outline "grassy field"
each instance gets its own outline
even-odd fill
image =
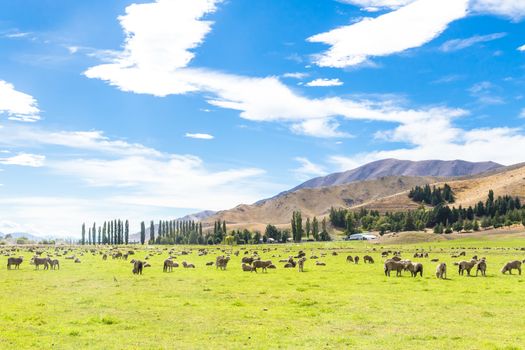
[[[276,262],[277,269],[257,274],[240,271],[240,257],[233,256],[227,270],[223,271],[204,265],[209,261],[214,261],[219,252],[212,250],[208,256],[199,257],[195,246],[191,255],[178,257],[178,261],[186,260],[198,266],[195,270],[178,268],[171,273],[162,273],[162,263],[169,253],[158,246],[149,250],[162,253],[149,258],[152,268],[147,268],[141,277],[131,274],[132,264],[122,260],[102,260],[101,255],[83,254],[81,265],[61,258],[61,269],[57,271],[37,271],[28,263],[31,253],[22,253],[26,258],[19,271],[7,271],[6,266],[7,257],[2,256],[0,270],[0,349],[124,349],[196,349],[213,348],[236,349],[244,348],[261,349],[307,348],[316,349],[525,349],[525,327],[523,323],[525,276],[504,276],[499,271],[505,261],[525,258],[525,240],[502,236],[497,238],[472,238],[397,246],[373,245],[362,242],[244,247]],[[407,271],[401,278],[384,276],[380,251],[401,249],[405,258],[422,262],[425,268],[423,277],[412,278]],[[488,277],[459,277],[450,254],[464,248],[468,258],[475,254],[488,257]],[[301,249],[309,256],[327,253],[318,259],[328,266],[316,266],[314,260],[307,260],[304,273],[282,267],[278,260],[287,257]],[[436,263],[429,262],[431,258],[438,258],[448,264],[448,280],[437,280],[434,275]],[[372,265],[345,263],[347,254],[362,256],[366,253],[372,255],[377,262]],[[431,253],[429,259],[412,259],[413,251],[424,248]],[[138,249],[136,257],[143,258],[147,252]],[[270,248],[270,252],[262,253],[262,248]]]

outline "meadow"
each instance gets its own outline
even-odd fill
[[[198,247],[129,247],[136,250],[135,259],[153,254],[143,275],[132,275],[130,261],[108,259],[104,262],[98,250],[94,255],[86,251],[78,265],[60,256],[61,268],[55,271],[36,270],[28,263],[32,253],[19,251],[26,258],[19,270],[6,270],[7,256],[0,258],[0,349],[138,349],[214,349],[276,349],[299,348],[328,349],[525,349],[525,327],[523,323],[525,275],[502,275],[499,270],[508,260],[525,259],[525,239],[505,237],[495,238],[469,238],[438,242],[392,245],[372,244],[365,242],[343,242],[221,247],[208,247],[209,255],[197,256]],[[401,277],[385,277],[380,253],[385,250],[401,250],[404,258],[424,263],[424,277],[411,278],[408,271]],[[487,277],[459,276],[451,254],[465,249],[468,260],[475,254],[486,257],[488,265]],[[245,250],[258,251],[262,258],[272,260],[278,267],[265,273],[242,272],[239,264]],[[195,269],[176,268],[170,273],[162,272],[162,263],[172,248],[177,251],[192,249],[191,255],[176,257],[179,263],[185,260],[196,265]],[[320,259],[307,259],[303,274],[296,269],[284,269],[278,260],[295,254],[304,249],[307,258],[316,254]],[[204,264],[221,254],[220,248],[240,252],[239,256],[233,256],[225,272]],[[432,257],[448,264],[448,280],[438,280],[435,276],[436,262],[429,262]],[[345,256],[370,254],[375,260],[375,264],[347,264]],[[415,249],[429,251],[429,258],[412,258]],[[315,260],[325,262],[327,266],[315,266]],[[77,255],[88,248],[75,248]]]

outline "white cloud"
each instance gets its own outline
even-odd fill
[[[351,135],[347,133],[338,131],[339,123],[336,122],[330,119],[310,119],[298,123],[292,124],[291,131],[297,134],[302,134],[311,136],[315,137],[326,138],[344,138],[351,137]]]
[[[185,137],[189,138],[200,139],[209,140],[214,139],[214,136],[209,134],[201,133],[187,133],[186,132]]]
[[[323,43],[331,46],[329,50],[315,57],[315,63],[320,66],[327,67],[340,67],[355,66],[367,62],[370,57],[386,56],[420,46],[432,40],[441,34],[452,21],[465,17],[467,13],[467,6],[468,0],[418,0],[396,10],[375,18],[366,18],[356,23],[338,28],[325,33],[317,34],[307,39],[311,42]]]
[[[487,42],[499,39],[504,37],[507,33],[492,33],[494,34],[482,35],[478,35],[474,36],[464,39],[456,39],[450,40],[446,42],[440,47],[441,51],[446,52],[456,51],[464,49],[472,46],[479,43]]]
[[[299,72],[296,72],[292,73],[286,73],[282,75],[283,78],[287,78],[298,79],[300,80],[305,78],[309,76],[309,74],[307,73]]]
[[[523,108],[520,113],[519,116],[519,118],[525,119],[525,108]]]
[[[20,153],[16,155],[9,157],[0,158],[0,164],[9,165],[14,165],[32,167],[41,167],[44,166],[45,156],[26,153]]]
[[[492,83],[487,81],[482,81],[471,86],[468,90],[471,96],[476,98],[478,103],[482,105],[496,105],[505,103],[504,99],[496,94],[498,89],[499,88]]]
[[[316,79],[305,84],[306,86],[313,87],[321,87],[340,86],[344,84],[344,83],[337,78],[333,79]]]
[[[525,45],[521,46],[517,49],[520,51],[525,52]]]
[[[299,163],[300,167],[293,170],[297,176],[300,181],[304,181],[317,176],[322,176],[327,174],[326,170],[321,166],[313,163],[305,157],[297,157],[293,159]]]
[[[519,20],[525,16],[525,2],[522,0],[470,0],[470,7],[473,12],[485,13],[499,15],[509,17],[515,20]]]
[[[384,8],[395,9],[406,5],[415,1],[416,0],[339,0],[339,1],[361,7],[364,11],[374,12]]]
[[[40,119],[39,115],[40,111],[38,107],[37,102],[33,97],[27,94],[17,91],[12,84],[5,82],[7,81],[0,80],[0,113],[6,113],[9,119],[14,120],[28,122],[33,122]]]

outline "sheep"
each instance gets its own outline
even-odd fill
[[[51,268],[53,270],[58,269],[56,268],[60,269],[60,267],[59,260],[57,259],[52,259],[48,258],[48,261]]]
[[[42,266],[43,264],[45,270],[49,269],[49,263],[48,258],[41,258],[37,256],[35,256],[31,259],[30,264],[35,265],[35,269],[38,270],[41,264]]]
[[[252,265],[255,271],[256,271],[257,268],[262,268],[263,272],[267,271],[267,268],[273,263],[269,260],[267,261],[255,260]]]
[[[242,270],[246,272],[253,272],[253,271],[257,272],[253,267],[244,263],[242,265]]]
[[[191,263],[187,263],[186,261],[183,261],[182,264],[184,268],[195,268],[195,265]]]
[[[164,262],[163,268],[163,272],[172,272],[172,269],[180,266],[179,265],[179,264],[175,262],[170,259],[166,259]]]
[[[402,261],[397,261],[393,259],[387,259],[384,264],[384,268],[385,276],[386,276],[390,277],[390,273],[393,269],[394,270],[396,271],[396,275],[397,277],[401,276],[402,269],[403,271],[405,267],[405,263],[401,262]]]
[[[439,279],[446,279],[446,267],[447,269],[446,263],[441,263],[437,266],[436,271],[436,277]]]
[[[299,272],[304,272],[304,263],[306,260],[306,258],[302,257],[302,258],[298,260],[298,268]]]
[[[359,260],[359,256],[356,256],[354,259],[355,264],[358,264]]]
[[[373,264],[374,262],[373,258],[371,256],[367,255],[366,254],[363,258],[364,263],[368,263],[366,262]]]
[[[350,255],[348,257],[347,255],[346,261],[349,263],[353,263],[354,261],[353,257]]]
[[[414,263],[410,262],[406,264],[405,269],[405,270],[409,270],[411,273],[412,277],[416,277],[418,273],[419,273],[422,278],[423,269],[423,265],[420,263]]]
[[[481,275],[484,277],[486,277],[486,273],[487,265],[485,259],[482,259],[477,263],[476,268],[476,276],[478,276],[478,272],[481,272]]]
[[[458,272],[460,275],[464,275],[464,271],[467,271],[468,276],[470,276],[470,272],[473,267],[477,264],[477,260],[472,260],[468,261],[463,261],[459,262],[458,266],[459,266]]]
[[[319,266],[326,266],[326,263],[322,262],[316,261],[316,265]]]
[[[521,262],[517,260],[514,261],[512,261],[505,264],[501,270],[501,271],[504,275],[508,270],[509,274],[512,274],[512,269],[517,269],[519,273],[520,276],[521,274]]]
[[[14,265],[15,269],[19,269],[20,265],[23,261],[23,257],[19,256],[21,257],[17,258],[12,257],[8,258],[7,265],[7,269],[10,270],[12,265]]]
[[[216,259],[216,266],[217,270],[219,267],[221,270],[225,270],[230,259],[230,257],[228,256],[226,257],[222,256],[218,256]]]

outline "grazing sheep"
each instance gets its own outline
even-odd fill
[[[41,258],[37,256],[35,256],[31,259],[30,264],[35,265],[35,269],[38,270],[40,266],[40,265],[44,265],[44,270],[50,269],[49,268],[48,258]]]
[[[143,270],[144,266],[144,262],[143,262],[139,260],[133,260],[129,263],[133,263],[133,267],[132,272],[134,274],[138,274],[142,275]]]
[[[446,267],[447,269],[446,263],[441,263],[437,266],[436,271],[436,277],[439,279],[446,279]]]
[[[294,268],[295,266],[295,265],[289,262],[287,263],[282,267],[287,268]]]
[[[458,271],[460,275],[464,275],[464,271],[467,271],[468,276],[470,276],[470,272],[473,267],[477,264],[477,260],[471,260],[469,261],[463,261],[459,262],[458,267],[459,265],[459,269]]]
[[[354,260],[355,264],[358,264],[359,260],[359,256],[355,256]]]
[[[510,275],[511,274],[513,269],[517,269],[519,273],[520,276],[521,274],[521,262],[517,260],[509,262],[508,263],[504,265],[504,266],[501,270],[501,272],[504,274],[508,271]]]
[[[195,265],[191,263],[187,263],[186,261],[183,261],[182,264],[184,268],[195,268]]]
[[[7,269],[10,270],[12,265],[14,265],[15,269],[19,269],[20,265],[23,261],[23,257],[16,258],[12,257],[9,257],[7,263]]]
[[[266,261],[257,260],[255,261],[254,261],[252,265],[255,271],[256,271],[257,268],[262,268],[263,272],[266,272],[268,267],[273,264],[272,263],[270,260]]]
[[[437,262],[440,260],[438,258],[435,258],[431,259],[431,262]]]
[[[393,256],[391,259],[391,260],[398,261],[398,262],[402,260],[399,256]]]
[[[253,263],[254,259],[255,258],[249,257],[243,257],[241,261],[242,263],[251,264]],[[248,253],[246,250],[245,254]]]
[[[108,256],[106,255],[108,254],[103,254],[102,258],[105,262],[106,261]]]
[[[385,276],[391,277],[390,276],[390,272],[394,270],[396,271],[396,275],[397,277],[401,276],[401,272],[403,271],[405,267],[405,263],[391,259],[387,259],[384,264],[384,268]]]
[[[175,262],[170,259],[166,259],[164,262],[163,268],[163,272],[172,272],[172,270],[175,266],[175,268],[179,266],[178,263]]]
[[[253,271],[257,272],[253,267],[244,263],[242,265],[242,270],[246,272],[253,272]]]
[[[52,270],[59,269],[60,269],[60,267],[59,260],[57,259],[52,259],[48,258],[48,261],[50,266]]]
[[[208,262],[207,261],[206,266],[213,266],[214,262],[212,261],[213,262]]]
[[[349,255],[348,257],[347,255],[346,261],[349,263],[353,263],[354,261],[353,257]]]
[[[316,265],[319,266],[326,266],[326,263],[322,262],[316,261]]]
[[[221,270],[225,270],[230,259],[230,257],[228,256],[226,257],[222,256],[218,256],[216,259],[216,266],[217,270],[219,267]]]
[[[374,262],[373,258],[371,256],[367,255],[366,254],[363,258],[364,263],[369,263],[373,264]]]
[[[476,268],[476,276],[478,276],[478,272],[481,272],[481,275],[484,277],[486,277],[486,273],[487,265],[485,259],[482,259],[477,263]]]
[[[77,257],[74,261],[74,263],[81,263],[81,260],[78,258]]]
[[[270,269],[276,269],[276,266],[274,264],[270,264],[270,266],[269,264],[267,268]]]
[[[298,260],[298,268],[299,272],[304,272],[304,263],[306,260],[306,258],[302,257],[302,258]]]
[[[421,277],[422,277],[423,269],[423,265],[420,263],[413,263],[409,262],[411,263],[407,263],[405,269],[410,271],[412,276],[412,277],[416,277],[419,272],[420,276]]]

